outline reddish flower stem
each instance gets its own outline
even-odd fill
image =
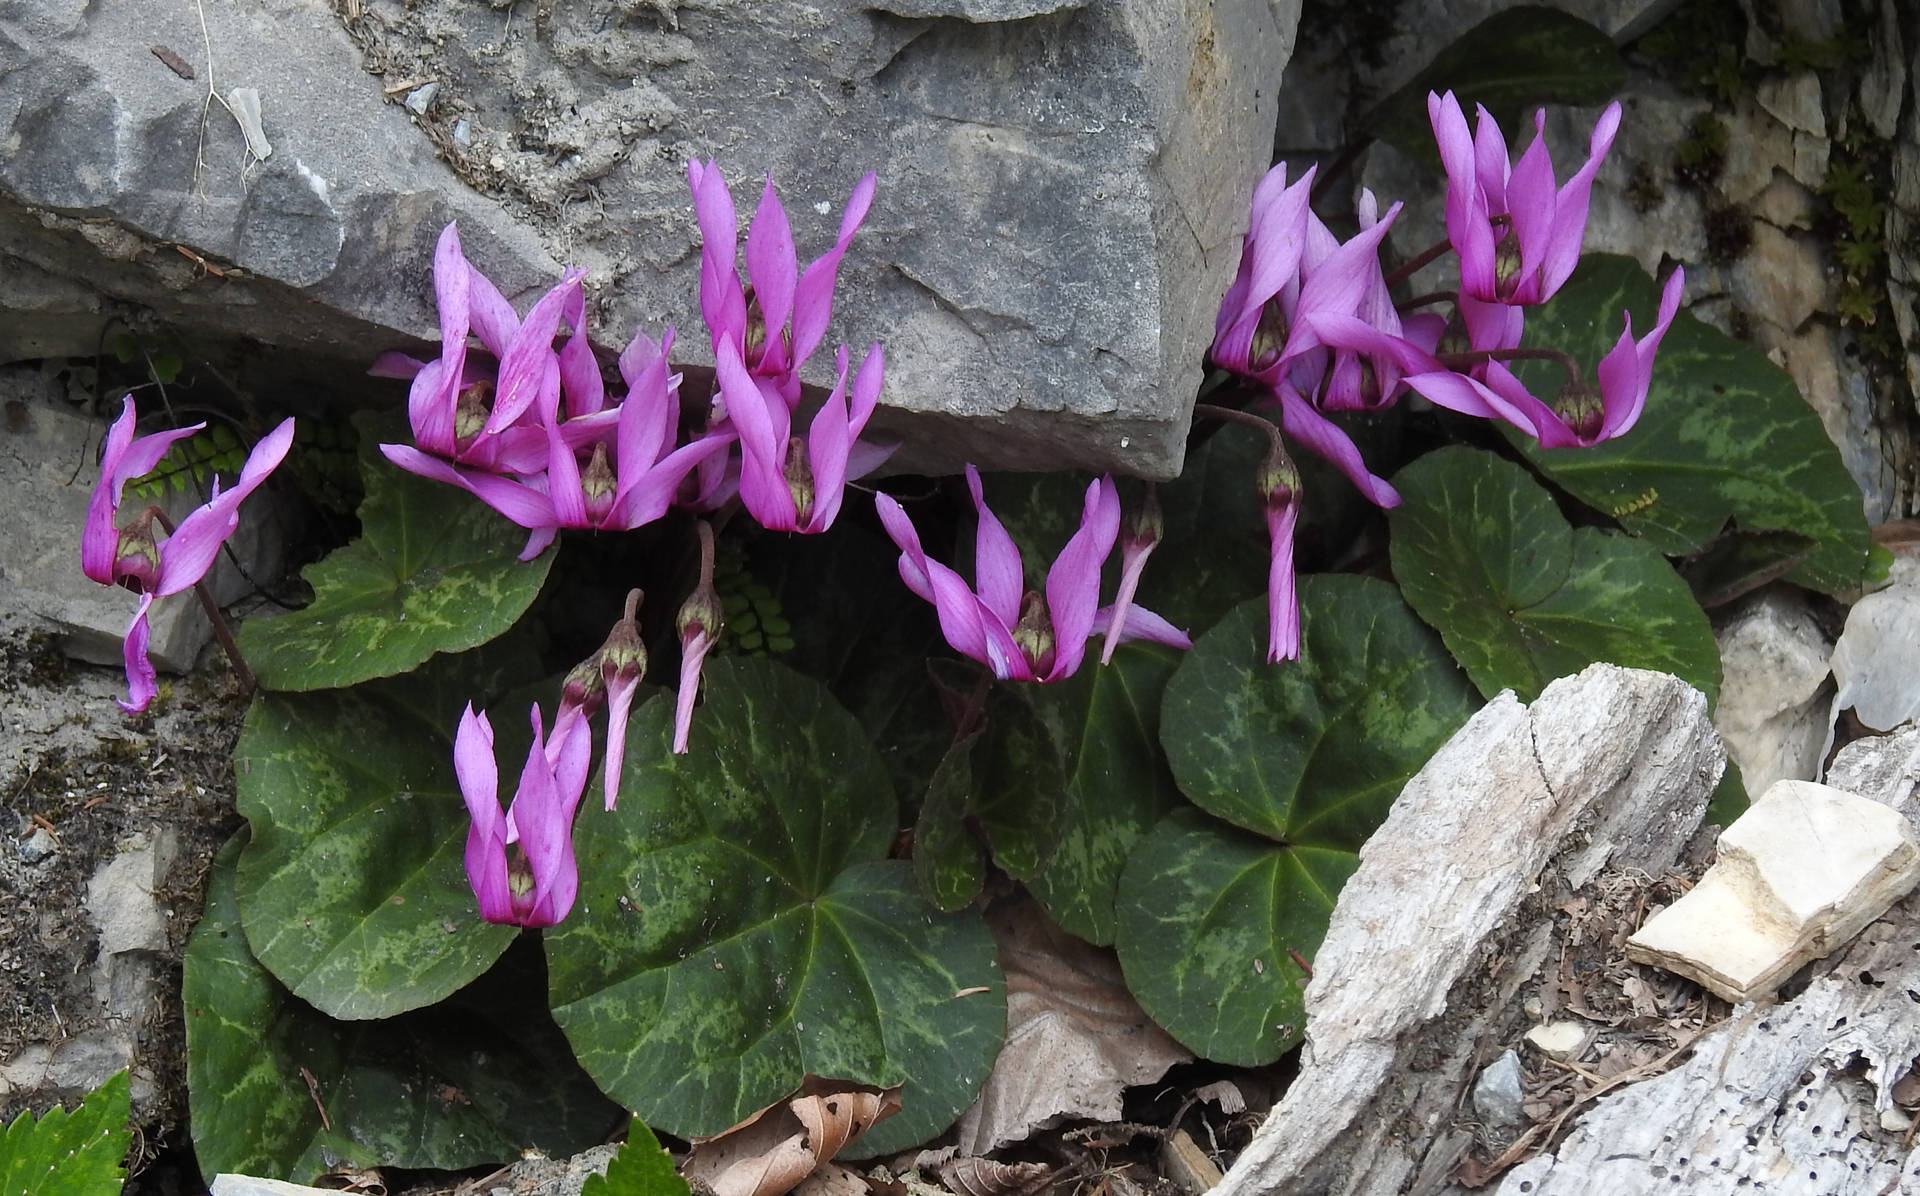
[[[221,646],[240,681],[245,692],[250,693],[258,688],[257,680],[247,665],[224,613],[203,580],[194,582],[193,589],[209,619],[214,636]],[[155,507],[155,517],[170,537],[176,532],[173,523],[165,513]]]

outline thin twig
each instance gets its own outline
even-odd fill
[[[318,1082],[310,1070],[303,1066],[298,1071],[309,1090],[310,1096],[318,1112],[324,1130],[330,1132],[332,1128],[329,1116],[320,1095]]]

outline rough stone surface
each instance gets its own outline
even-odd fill
[[[7,795],[0,823],[11,840],[37,849],[0,851],[0,1120],[80,1098],[117,1071],[130,1067],[133,1114],[143,1140],[155,1149],[185,1133],[184,1048],[178,969],[208,860],[234,826],[230,753],[244,704],[215,696],[217,677],[179,682],[143,716],[127,717],[113,702],[125,689],[120,668],[80,665],[61,654],[47,628],[0,603],[0,794]]]
[[[1920,715],[1920,558],[1906,556],[1895,560],[1887,588],[1861,598],[1848,613],[1846,624],[1832,652],[1832,669],[1837,685],[1832,704],[1834,714],[1850,708],[1867,728],[1887,731]]]
[[[1813,618],[1807,598],[1797,591],[1776,586],[1750,598],[1719,623],[1715,632],[1722,660],[1723,684],[1713,720],[1749,793],[1763,793],[1779,779],[1816,780],[1829,736],[1829,656],[1833,648]]]
[[[1673,677],[1599,664],[1550,684],[1530,707],[1506,693],[1489,702],[1409,781],[1384,823],[1361,850],[1359,868],[1340,893],[1306,993],[1307,1030],[1300,1073],[1218,1188],[1216,1195],[1403,1192],[1418,1173],[1444,1179],[1465,1144],[1436,1143],[1442,1121],[1455,1116],[1461,1091],[1480,1065],[1475,1044],[1506,1031],[1503,1008],[1549,956],[1551,921],[1528,910],[1536,894],[1577,892],[1608,868],[1656,873],[1671,865],[1699,823],[1724,761],[1701,694]],[[1399,1127],[1412,1124],[1433,1132],[1412,1141]]]
[[[1298,0],[1128,0],[1118,3],[917,0],[884,4],[717,1],[689,8],[596,0],[526,10],[449,0],[356,2],[345,27],[323,0],[207,0],[203,7],[16,3],[0,16],[0,255],[34,268],[0,287],[0,305],[32,313],[0,341],[0,357],[91,350],[102,321],[131,305],[179,328],[237,334],[362,362],[374,346],[433,331],[426,268],[439,225],[458,216],[469,255],[513,297],[556,278],[559,259],[589,267],[607,342],[625,342],[636,322],[695,330],[698,250],[683,166],[691,158],[718,157],[746,214],[763,170],[780,179],[803,254],[826,247],[851,184],[868,168],[881,172],[881,197],[845,265],[831,338],[888,343],[885,428],[910,436],[905,466],[1117,466],[1163,477],[1177,470],[1214,304],[1232,274],[1298,12]],[[207,102],[208,85],[257,88],[271,156],[256,161],[225,104]],[[184,80],[148,50],[160,43],[196,67]],[[832,354],[820,353],[809,380],[822,382]],[[703,335],[678,342],[704,354]]]
[[[1920,724],[1911,723],[1889,734],[1855,740],[1837,753],[1828,771],[1827,783],[1876,800],[1891,807],[1915,824],[1920,826]]]
[[[9,415],[0,434],[0,509],[33,513],[33,519],[15,519],[0,546],[0,588],[13,612],[42,620],[58,630],[69,653],[94,663],[120,664],[122,641],[138,599],[123,589],[98,585],[80,572],[79,543],[92,489],[99,475],[97,457],[107,423],[78,415],[66,404],[55,374],[37,365],[0,366],[0,397]],[[228,541],[243,567],[222,555],[209,577],[217,601],[231,603],[254,590],[247,576],[272,577],[284,556],[284,538],[269,484],[242,506],[240,530]],[[158,668],[177,673],[190,669],[213,635],[205,614],[190,592],[157,601],[150,614],[150,657]],[[192,491],[172,491],[162,503],[176,523],[202,501]]]
[[[1523,1094],[1523,1074],[1518,1053],[1510,1049],[1503,1052],[1483,1070],[1473,1086],[1472,1097],[1474,1110],[1482,1120],[1491,1125],[1503,1128],[1517,1127],[1525,1123],[1521,1105]]]
[[[1920,882],[1920,838],[1906,819],[1886,805],[1824,785],[1786,779],[1775,784],[1720,835],[1717,862],[1683,898],[1653,916],[1627,941],[1628,958],[1678,972],[1734,1002],[1760,1000],[1801,967],[1840,948]]]

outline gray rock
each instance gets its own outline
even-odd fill
[[[43,827],[36,826],[26,837],[16,841],[16,851],[22,861],[28,864],[39,863],[53,856],[58,850],[58,840]]]
[[[558,277],[557,257],[589,267],[606,341],[625,341],[635,323],[677,323],[690,356],[698,356],[696,234],[683,174],[688,158],[718,156],[746,213],[762,170],[780,180],[803,255],[827,246],[847,191],[867,168],[881,173],[880,200],[845,264],[831,339],[887,342],[890,371],[880,428],[911,437],[902,465],[1117,466],[1162,477],[1176,470],[1216,299],[1231,277],[1298,11],[1297,0],[1239,0],[1198,7],[1176,0],[1092,4],[1006,0],[895,0],[887,4],[722,1],[690,8],[594,0],[525,12],[446,0],[373,0],[348,34],[321,0],[207,0],[208,62],[195,9],[45,4],[0,10],[0,223],[0,253],[83,284],[104,309],[88,313],[69,295],[6,297],[33,313],[37,349],[91,350],[101,322],[121,302],[212,338],[237,335],[363,365],[370,348],[434,331],[427,267],[438,227],[458,216],[468,254],[515,298]],[[253,163],[233,117],[206,101],[207,78],[258,90],[271,158]],[[437,81],[432,104],[390,105],[360,69],[361,52],[392,80]],[[158,42],[200,68],[183,80],[147,50]],[[173,249],[177,243],[224,271],[211,277]],[[825,381],[831,353],[820,353],[808,380]],[[95,249],[99,226],[119,243]]]
[[[1920,723],[1910,723],[1889,734],[1856,739],[1837,753],[1828,771],[1827,783],[1888,805],[1910,820],[1920,822]]]
[[[1817,777],[1828,738],[1828,658],[1833,648],[1812,617],[1807,600],[1800,591],[1775,588],[1748,599],[1715,629],[1724,671],[1721,698],[1714,712],[1714,722],[1751,795],[1758,796],[1780,779],[1811,780]]]
[[[138,836],[95,872],[87,887],[86,905],[98,929],[99,952],[103,957],[137,951],[161,951],[168,946],[168,919],[154,895],[177,854],[176,834],[169,828]]]
[[[23,1047],[0,1063],[0,1099],[5,1099],[17,1091],[31,1092],[36,1101],[69,1101],[83,1098],[116,1073],[131,1066],[135,1057],[132,1029],[104,1025],[52,1043],[34,1043]],[[135,1100],[145,1103],[152,1093],[131,1093]]]
[[[1414,1182],[1435,1157],[1448,1173],[1471,1138],[1449,1144],[1463,1091],[1481,1068],[1480,1043],[1501,1043],[1526,1021],[1524,989],[1559,956],[1551,918],[1540,911],[1603,876],[1635,871],[1655,875],[1672,866],[1698,825],[1725,761],[1702,694],[1674,677],[1595,664],[1547,685],[1530,706],[1503,692],[1480,709],[1403,788],[1385,820],[1361,849],[1359,866],[1338,896],[1305,996],[1307,1026],[1300,1073],[1211,1196],[1317,1196],[1449,1190]]]
[[[1877,137],[1888,139],[1894,138],[1909,76],[1904,53],[1899,11],[1895,0],[1881,0],[1874,36],[1870,40],[1872,59],[1860,77],[1858,94],[1862,112]]]
[[[485,1185],[469,1188],[474,1196],[579,1196],[588,1177],[605,1173],[609,1162],[620,1148],[609,1145],[592,1148],[568,1159],[525,1158],[487,1179]],[[225,1173],[214,1177],[210,1187],[210,1196],[309,1196],[330,1191],[277,1180]]]
[[[1526,1124],[1526,1117],[1520,1105],[1524,1096],[1524,1077],[1518,1053],[1509,1048],[1482,1070],[1474,1085],[1471,1096],[1475,1112],[1482,1121],[1491,1127],[1510,1131]]]
[[[275,1179],[249,1176],[232,1173],[221,1173],[214,1177],[209,1188],[211,1196],[315,1196],[337,1190],[317,1188]]]
[[[407,93],[404,105],[409,111],[422,116],[426,115],[441,86],[436,82],[431,82]]]
[[[1815,72],[1807,71],[1790,77],[1767,80],[1756,89],[1755,97],[1758,105],[1790,129],[1825,138],[1827,133],[1819,76]]]
[[[80,540],[93,485],[99,476],[96,457],[106,423],[80,417],[58,405],[59,385],[51,374],[31,365],[0,366],[0,398],[10,415],[0,434],[0,509],[33,513],[34,518],[17,520],[0,546],[0,588],[15,610],[57,628],[69,654],[98,664],[120,664],[122,640],[138,600],[125,590],[95,584],[80,571]],[[158,600],[150,612],[150,657],[160,670],[188,671],[212,637],[206,615],[191,593]],[[270,486],[256,492],[242,508],[241,527],[229,542],[249,575],[271,578],[285,549]],[[217,601],[228,604],[251,592],[254,585],[223,554],[209,577]],[[201,502],[191,491],[173,491],[160,503],[177,522]]]

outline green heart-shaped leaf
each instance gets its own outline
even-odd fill
[[[1599,661],[1672,673],[1691,682],[1714,700],[1720,679],[1720,657],[1707,619],[1687,586],[1652,545],[1611,531],[1569,528],[1550,495],[1520,466],[1485,451],[1455,446],[1431,452],[1394,477],[1404,503],[1390,513],[1393,566],[1407,601],[1435,628],[1485,697],[1510,687],[1530,702],[1548,682]]]
[[[310,606],[279,618],[250,620],[241,628],[240,645],[261,686],[282,691],[339,688],[409,671],[437,653],[456,653],[485,643],[511,628],[538,594],[556,554],[550,550],[529,563],[515,560],[527,533],[458,488],[403,472],[379,455],[377,442],[405,437],[394,421],[364,413],[355,420],[361,431],[361,468],[367,495],[359,510],[363,536],[304,571],[316,597]]]
[[[807,1072],[877,1084],[908,1083],[905,1111],[860,1140],[862,1155],[902,1149],[944,1130],[974,1096],[1005,1035],[1005,1003],[992,940],[974,913],[942,914],[919,897],[909,864],[886,860],[898,814],[882,764],[854,718],[817,683],[768,660],[710,660],[687,755],[670,753],[672,705],[666,696],[650,701],[633,716],[618,812],[583,818],[576,830],[582,889],[572,917],[547,939],[553,1008],[578,1057],[605,1091],[655,1126],[685,1137],[714,1133],[790,1091]]]
[[[972,756],[980,734],[976,731],[952,746],[941,760],[927,786],[915,826],[913,864],[921,892],[939,909],[950,912],[965,908],[982,893],[986,861],[982,843],[966,828],[965,819],[974,789]]]
[[[1403,783],[1477,706],[1468,685],[1431,631],[1419,622],[1390,585],[1350,575],[1312,575],[1299,580],[1302,654],[1298,661],[1267,665],[1267,603],[1263,597],[1244,602],[1199,640],[1166,687],[1159,730],[1174,777],[1187,797],[1212,814],[1274,840],[1354,850],[1375,827]]]
[[[1073,678],[1048,686],[1023,686],[1019,691],[1060,756],[1055,764],[1035,763],[1036,775],[1065,777],[1064,801],[1001,805],[998,834],[1004,837],[1023,815],[1031,821],[1022,834],[1053,843],[1042,868],[1021,878],[1062,927],[1094,944],[1109,945],[1115,940],[1114,902],[1122,870],[1136,841],[1179,801],[1157,743],[1162,693],[1183,654],[1160,645],[1133,643],[1121,646],[1108,666],[1090,658]]]
[[[545,1012],[540,955],[530,944],[509,954],[494,970],[444,1004],[382,1021],[337,1023],[288,993],[253,957],[242,931],[234,868],[245,837],[244,831],[224,847],[212,867],[204,916],[196,927],[184,960],[188,1082],[195,1152],[206,1177],[225,1171],[310,1182],[334,1168],[330,1156],[363,1166],[458,1168],[515,1160],[529,1146],[562,1157],[598,1143],[620,1115],[567,1056],[566,1044]]]
[[[1544,450],[1523,434],[1507,431],[1510,438],[1550,480],[1670,556],[1695,554],[1716,539],[1731,521],[1747,531],[1783,530],[1814,538],[1818,545],[1786,577],[1811,588],[1839,596],[1858,591],[1867,576],[1870,538],[1860,491],[1818,419],[1788,376],[1762,353],[1681,312],[1661,343],[1645,410],[1629,433],[1591,448]],[[1631,310],[1635,333],[1644,336],[1658,310],[1658,294],[1651,280],[1629,258],[1590,254],[1551,302],[1527,311],[1527,346],[1562,350],[1591,369],[1621,336],[1623,310]],[[1545,362],[1515,362],[1515,371],[1537,394],[1552,395],[1565,380],[1559,366]]]
[[[85,1097],[80,1106],[69,1112],[57,1106],[37,1118],[29,1111],[21,1111],[0,1136],[0,1193],[24,1196],[118,1196],[125,1174],[121,1167],[129,1142],[130,1083],[128,1073],[123,1069]]]
[[[1185,809],[1168,816],[1137,844],[1122,878],[1116,945],[1129,987],[1149,1015],[1196,1054],[1223,1063],[1252,1067],[1270,1063],[1301,1040],[1305,1020],[1302,996],[1308,977],[1293,954],[1309,961],[1323,939],[1338,890],[1359,864],[1356,853],[1332,848],[1278,845]]]
[[[237,807],[250,821],[253,837],[239,868],[239,898],[252,951],[297,996],[337,1018],[384,1018],[440,1000],[485,971],[514,938],[514,928],[482,923],[465,877],[463,855],[468,818],[452,765],[452,734],[465,701],[480,706],[511,677],[527,675],[531,661],[504,644],[441,660],[406,678],[311,694],[262,693],[254,702],[236,749]],[[523,707],[496,712],[502,785],[510,794],[529,735]]]
[[[1151,1016],[1197,1054],[1246,1066],[1270,1062],[1298,1041],[1305,1020],[1300,997],[1307,976],[1293,955],[1305,960],[1317,949],[1339,888],[1357,865],[1357,850],[1383,818],[1403,784],[1467,718],[1478,703],[1434,636],[1383,582],[1345,575],[1312,575],[1300,580],[1302,647],[1300,660],[1268,665],[1266,599],[1243,602],[1199,640],[1166,686],[1159,732],[1179,787],[1200,808],[1257,833],[1252,836],[1190,810],[1176,811],[1135,846],[1118,887],[1116,945],[1131,988]]]

